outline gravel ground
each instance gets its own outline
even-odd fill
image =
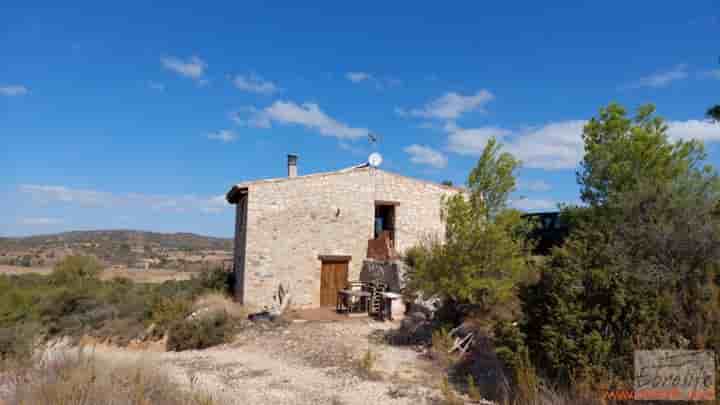
[[[172,379],[192,389],[206,392],[222,402],[230,404],[330,404],[366,405],[370,403],[395,404],[432,404],[440,402],[441,394],[435,387],[440,380],[439,373],[411,347],[395,347],[372,341],[368,337],[378,330],[387,330],[398,325],[360,319],[354,319],[342,322],[273,323],[261,322],[247,328],[237,336],[233,343],[200,351],[172,352],[161,353],[123,349],[99,345],[94,348],[95,357],[114,362],[141,362],[160,369]],[[365,373],[358,363],[369,350],[375,359],[371,374]]]

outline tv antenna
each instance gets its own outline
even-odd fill
[[[380,137],[379,135],[374,133],[368,132],[368,140],[370,144],[374,147],[376,147],[378,142],[379,142]]]
[[[369,173],[371,184],[372,182],[373,195],[376,200],[377,195],[376,182],[377,180],[375,172],[382,162],[382,156],[377,152],[372,152],[368,157]],[[377,149],[377,144],[379,139],[379,135],[369,132],[367,134],[369,142],[373,149]]]

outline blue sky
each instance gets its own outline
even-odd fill
[[[489,136],[496,136],[524,162],[513,204],[527,210],[549,209],[559,202],[576,202],[578,194],[574,171],[582,152],[580,133],[583,122],[612,100],[632,108],[652,102],[669,121],[671,137],[704,139],[714,165],[720,164],[720,126],[703,121],[704,110],[720,101],[720,11],[714,1],[666,2],[569,1],[486,4],[479,2],[316,2],[313,7],[300,7],[298,2],[268,6],[238,2],[184,6],[121,2],[116,5],[94,2],[25,7],[3,4],[0,17],[0,235],[26,235],[75,229],[126,228],[232,236],[233,212],[221,199],[231,185],[247,179],[285,176],[285,154],[298,152],[300,174],[337,169],[363,162],[373,149],[383,153],[385,169],[416,177],[462,183]],[[374,148],[367,142],[367,132],[379,134],[380,143]]]

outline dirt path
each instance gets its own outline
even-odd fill
[[[439,381],[428,362],[420,358],[413,348],[389,346],[368,338],[397,325],[361,320],[327,323],[319,322],[295,323],[285,326],[266,323],[249,328],[239,335],[233,343],[201,351],[171,352],[164,353],[142,352],[97,345],[94,350],[97,358],[115,362],[142,362],[160,369],[172,379],[192,389],[206,392],[222,402],[232,404],[329,404],[366,405],[371,403],[386,404],[430,404],[439,402],[440,394],[433,386]],[[359,361],[369,350],[375,360],[369,374],[359,367]]]

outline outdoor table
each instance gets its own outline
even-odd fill
[[[364,291],[343,289],[338,291],[337,312],[345,312],[349,313],[354,312],[367,312],[368,305],[367,301],[371,293]],[[351,305],[350,301],[351,297],[357,297],[359,300],[359,310],[355,310],[354,306]]]

